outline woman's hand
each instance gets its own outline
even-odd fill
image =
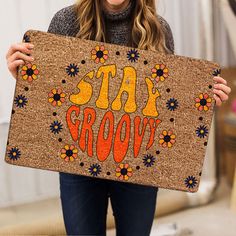
[[[221,106],[223,101],[224,101],[228,100],[228,96],[231,91],[231,88],[227,86],[227,81],[221,77],[217,76],[216,76],[213,78],[216,83],[214,85],[214,90],[213,88],[214,96],[213,94],[215,101],[216,99],[216,104],[217,106]]]
[[[31,62],[34,60],[30,55],[32,51],[33,47],[33,44],[27,43],[19,43],[11,45],[6,55],[6,57],[8,68],[11,73],[16,80],[17,76],[17,70],[18,66],[25,64],[26,61]]]

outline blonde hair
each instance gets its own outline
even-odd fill
[[[136,0],[134,5],[133,18],[131,19],[132,29],[128,46],[148,50],[152,50],[165,53],[170,53],[170,49],[166,45],[165,35],[163,27],[157,15],[156,10],[155,0]],[[106,42],[106,30],[104,20],[102,16],[102,7],[101,0],[79,0],[75,6],[78,18],[76,19],[80,29],[77,35],[77,37],[84,39],[88,39],[102,42]]]

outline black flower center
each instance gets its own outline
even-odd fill
[[[164,138],[165,143],[166,142],[170,142],[171,139],[169,135],[166,135]]]
[[[54,97],[53,97],[55,101],[60,101],[60,95],[58,94],[54,94]]]
[[[201,99],[200,102],[201,106],[205,106],[207,103],[206,99]]]
[[[73,155],[73,151],[71,150],[67,150],[66,153],[67,156],[69,157]]]
[[[26,72],[28,76],[32,76],[34,73],[33,69],[31,68],[29,68],[29,70],[28,68]]]
[[[121,170],[121,174],[124,175],[128,174],[127,173],[127,169],[126,168],[122,168]]]
[[[26,42],[30,42],[30,37],[28,35],[24,35],[24,41]]]
[[[102,58],[103,57],[103,53],[100,49],[99,51],[97,51],[96,55],[98,58]]]
[[[158,69],[157,72],[158,77],[159,76],[163,76],[164,73],[162,69]]]

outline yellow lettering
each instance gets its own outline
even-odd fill
[[[109,77],[110,73],[113,79],[116,75],[116,65],[106,65],[100,67],[97,72],[96,78],[100,78],[102,75],[103,73],[103,77],[102,82],[98,99],[96,101],[96,106],[99,108],[103,109],[107,109],[109,105],[108,95],[109,85]]]
[[[122,84],[120,88],[119,92],[112,104],[112,109],[117,111],[121,109],[122,102],[121,101],[121,97],[123,92],[127,92],[128,96],[128,98],[126,102],[124,107],[124,111],[128,113],[131,113],[136,111],[137,107],[135,99],[136,85],[137,76],[136,74],[136,70],[132,67],[126,66],[128,67],[124,67],[124,74]]]
[[[150,78],[146,78],[145,81],[147,85],[149,97],[148,96],[148,101],[145,108],[142,110],[143,114],[143,115],[148,116],[157,117],[159,113],[158,112],[156,106],[156,100],[160,95],[160,94],[158,90],[159,89],[155,89],[155,93],[153,93],[154,84],[153,83]]]
[[[92,92],[93,90],[91,84],[85,81],[85,78],[88,77],[90,78],[88,79],[92,79],[94,75],[94,71],[92,71],[85,75],[78,84],[77,87],[80,90],[79,93],[75,94],[71,94],[69,100],[73,103],[78,105],[82,105],[88,103],[92,96]]]

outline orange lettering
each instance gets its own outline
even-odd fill
[[[152,118],[149,119],[150,131],[150,138],[148,143],[146,147],[146,151],[147,150],[152,146],[154,142],[155,132],[158,125],[158,124],[162,121],[158,119],[156,120]]]
[[[138,116],[136,116],[134,120],[134,157],[137,157],[139,153],[142,142],[145,132],[148,121],[148,118],[145,117],[143,120],[143,122],[141,134],[139,134],[139,128],[141,120],[142,119]]]
[[[130,117],[128,114],[124,114],[118,124],[115,136],[114,145],[114,150],[113,152],[114,156],[114,160],[119,163],[120,162],[124,159],[125,156],[128,149],[130,136],[131,122]],[[125,131],[125,136],[124,140],[121,140],[121,133],[124,122],[126,124]]]
[[[67,122],[68,126],[71,136],[74,141],[77,141],[78,137],[78,129],[79,131],[80,120],[75,119],[75,123],[72,122],[71,116],[72,112],[76,112],[75,113],[78,118],[80,111],[80,107],[74,105],[70,107],[67,112],[66,117]]]
[[[93,154],[93,133],[92,126],[94,123],[96,118],[96,114],[94,109],[90,108],[85,108],[84,111],[84,117],[82,125],[81,133],[79,143],[79,145],[82,151],[84,152],[86,148],[86,140],[87,142],[87,152],[89,156],[92,156]],[[88,140],[86,139],[86,135],[88,131]]]
[[[107,111],[109,112],[106,112],[102,120],[98,134],[97,143],[97,154],[98,160],[103,161],[105,161],[109,155],[110,151],[111,151],[112,141],[114,130],[114,116],[112,112],[111,111]],[[109,127],[108,131],[107,138],[104,137],[105,127],[106,121],[109,121]]]

